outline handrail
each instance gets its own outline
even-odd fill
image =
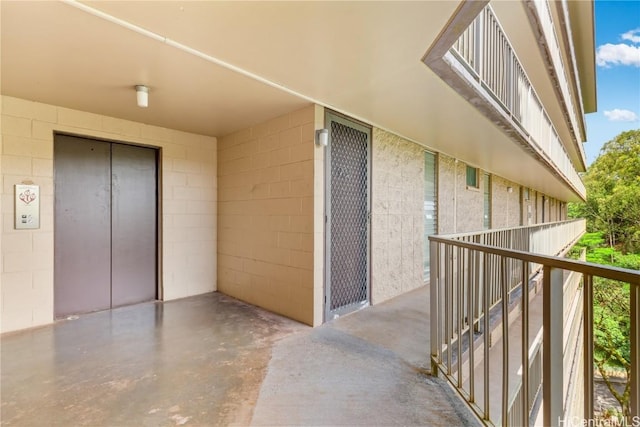
[[[573,399],[576,388],[567,384],[575,384],[582,389],[584,403],[574,402],[582,407],[585,420],[593,420],[593,351],[593,286],[594,276],[630,284],[631,354],[631,417],[640,417],[640,353],[638,349],[640,340],[640,271],[592,263],[468,241],[472,233],[462,236],[430,236],[431,278],[431,344],[432,374],[444,374],[485,425],[514,424],[530,425],[530,404],[537,389],[535,368],[530,351],[529,330],[532,320],[529,306],[530,286],[523,286],[516,299],[521,326],[519,331],[510,326],[514,304],[509,298],[509,285],[515,272],[521,282],[529,284],[527,272],[534,263],[542,267],[542,411],[545,425],[567,425],[566,416],[576,416],[571,412],[577,406],[565,399]],[[501,298],[499,310],[489,305],[490,278],[487,273],[492,263],[499,263],[502,272],[498,279]],[[568,292],[566,297],[575,299],[571,304],[564,304],[565,278],[564,270],[582,275],[582,286]],[[519,348],[522,374],[521,383],[514,382],[514,365],[508,361],[514,355],[513,348]],[[502,381],[502,398],[490,390],[491,383]],[[581,373],[573,361],[563,359],[565,349],[568,357],[583,358]],[[502,347],[501,360],[499,354],[489,353],[493,346]],[[572,241],[575,236],[564,235],[566,242]],[[510,270],[508,261],[520,266]],[[576,280],[574,275],[567,275],[570,281]],[[555,228],[559,233],[567,229]],[[568,307],[572,315],[565,315]]]
[[[499,247],[483,245],[469,242],[455,240],[436,235],[431,235],[428,239],[433,242],[452,244],[459,247],[480,251],[508,258],[513,258],[526,261],[531,263],[542,264],[549,267],[559,269],[575,271],[581,273],[629,283],[640,286],[640,271],[628,269],[612,266],[605,266],[598,264],[588,262],[572,260],[555,256],[549,256],[531,253],[517,250],[505,249]]]
[[[584,231],[585,227],[585,219],[561,221],[518,227],[486,230],[469,233],[462,233],[446,236],[453,239],[473,242],[486,245],[551,255],[558,255],[569,246],[574,244]],[[485,273],[489,280],[487,287],[489,291],[489,304],[492,308],[501,301],[500,277],[502,273],[500,264],[496,259],[488,263]],[[510,278],[508,282],[510,301],[512,292],[517,290],[523,282],[519,264],[508,259],[506,267],[510,273]],[[530,278],[539,272],[541,265],[531,264],[528,274]],[[572,240],[567,240],[565,236],[572,236]],[[478,307],[478,314],[482,314],[482,309]]]

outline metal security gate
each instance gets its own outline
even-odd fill
[[[327,204],[326,250],[327,260],[326,268],[325,311],[325,319],[328,320],[367,305],[369,301],[370,239],[370,148],[371,132],[369,128],[332,114],[327,113],[327,122],[330,132],[330,142],[327,151]]]

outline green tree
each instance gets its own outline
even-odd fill
[[[622,414],[629,419],[630,411],[630,398],[631,384],[629,380],[631,367],[630,348],[630,288],[628,284],[594,276],[593,289],[594,362],[612,396],[618,401]],[[640,269],[640,254],[623,254],[607,245],[602,233],[586,233],[576,246],[576,252],[580,252],[579,248],[587,248],[587,261],[600,264],[613,265],[630,269]],[[615,371],[623,371],[626,379],[623,389],[619,392],[614,375]]]
[[[631,372],[630,343],[629,339],[630,329],[630,297],[629,285],[602,278],[594,278],[594,362],[611,394],[619,402],[623,415],[628,418],[630,414],[630,398],[631,384],[629,380]],[[624,370],[626,381],[622,392],[618,391],[610,373],[610,368],[620,369]]]
[[[589,168],[584,177],[585,185],[587,189],[587,203],[570,205],[570,215],[577,217],[586,217],[588,231],[600,231],[604,233],[611,248],[618,247],[624,252],[640,252],[640,129],[623,132],[604,145],[598,158]]]
[[[587,261],[633,269],[640,269],[640,129],[622,133],[604,145],[598,158],[589,168],[584,177],[588,200],[584,203],[569,206],[569,214],[573,217],[583,217],[587,219],[587,228],[590,233],[583,237],[582,246],[587,248]],[[613,397],[619,402],[623,415],[629,416],[630,376],[630,310],[629,285],[594,277],[594,361]],[[627,381],[620,392],[614,385],[611,374],[611,368],[625,372]]]

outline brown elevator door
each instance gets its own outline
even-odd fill
[[[156,151],[147,148],[117,144],[113,144],[112,149],[112,307],[156,299],[156,193]]]
[[[55,184],[55,216],[54,243],[55,247],[54,284],[54,309],[56,318],[134,303],[156,299],[157,257],[157,164],[156,150],[63,135],[56,135],[54,147]]]
[[[107,309],[111,307],[111,243],[111,219],[110,206],[111,192],[110,147],[109,143],[61,135],[57,135],[54,142],[55,186],[54,246],[54,308],[56,317],[62,317],[70,314]]]

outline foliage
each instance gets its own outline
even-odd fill
[[[587,248],[587,256],[586,260],[593,263],[616,266],[624,268],[640,270],[640,254],[634,253],[629,253],[625,254],[620,251],[606,245],[604,234],[599,231],[594,233],[586,233],[571,251],[579,255],[582,248]]]
[[[603,234],[599,232],[593,232],[591,233],[587,233],[583,235],[578,244],[580,247],[585,247],[589,250],[603,246],[605,242]]]
[[[631,369],[630,356],[630,342],[629,338],[630,330],[630,292],[629,285],[602,278],[594,278],[593,294],[594,298],[594,361],[606,384],[613,396],[619,403],[625,416],[630,416],[630,381],[627,381],[621,394],[615,387],[608,368],[615,368],[624,370],[627,379],[630,378]]]
[[[587,189],[587,198],[586,203],[569,205],[569,214],[573,217],[583,217],[587,219],[587,229],[591,232],[599,231],[603,232],[608,241],[610,247],[619,247],[624,252],[640,252],[640,129],[623,132],[604,145],[598,158],[589,168],[584,177],[585,185]]]
[[[640,129],[621,133],[603,146],[600,155],[590,167],[584,177],[587,194],[586,203],[569,204],[569,215],[574,218],[583,217],[587,219],[587,233],[577,245],[587,249],[587,261],[640,270]],[[630,285],[601,278],[594,278],[593,286],[594,308],[594,357],[595,363],[610,391],[620,404],[624,415],[629,417],[630,367]],[[621,394],[612,384],[609,368],[623,370],[626,374],[627,381]]]
[[[596,277],[593,284],[594,310],[594,358],[595,364],[612,395],[619,403],[625,416],[629,416],[630,381],[626,382],[622,392],[618,392],[611,378],[610,369],[612,368],[624,371],[628,380],[630,373],[630,289],[629,284]],[[600,264],[612,265],[632,269],[640,269],[640,254],[624,254],[618,250],[608,246],[604,234],[599,232],[585,234],[573,249],[580,253],[582,248],[587,248],[587,261]]]

